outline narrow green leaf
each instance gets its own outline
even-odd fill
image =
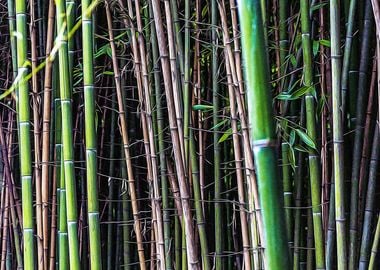
[[[297,134],[304,143],[310,147],[314,149],[316,149],[316,146],[312,139],[306,134],[308,133],[306,133],[300,129],[295,129],[295,130]]]
[[[218,142],[219,143],[221,143],[227,140],[232,134],[232,128],[229,128],[220,138]]]
[[[212,105],[208,105],[198,104],[193,106],[193,110],[198,111],[209,111],[213,109],[213,106]]]

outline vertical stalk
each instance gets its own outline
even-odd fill
[[[351,188],[350,195],[349,237],[349,247],[348,251],[349,265],[349,269],[353,270],[357,268],[358,246],[358,208],[359,186],[360,168],[361,154],[363,146],[363,126],[364,122],[366,105],[367,103],[369,90],[368,85],[368,76],[370,52],[370,48],[373,26],[373,14],[370,0],[365,0],[365,6],[364,21],[360,52],[361,50],[360,58],[357,100],[356,114],[355,133],[352,156]],[[336,216],[337,220],[345,215],[343,212],[341,217]],[[339,234],[336,239],[340,239]],[[338,203],[338,198],[336,198],[336,202]],[[337,183],[335,187],[339,187]]]
[[[186,232],[186,240],[188,267],[190,269],[199,269],[199,262],[197,252],[195,249],[195,239],[192,221],[192,216],[190,208],[190,200],[188,186],[186,180],[186,176],[184,162],[184,154],[183,143],[179,137],[183,138],[182,129],[183,132],[181,119],[177,118],[175,102],[172,93],[178,91],[177,87],[173,87],[175,83],[172,84],[171,72],[174,69],[170,69],[170,63],[168,57],[167,43],[164,37],[164,32],[161,14],[160,2],[157,0],[153,0],[152,3],[153,10],[159,49],[160,53],[167,102],[169,121],[171,135],[174,151],[174,155],[182,203],[184,220],[183,224]],[[167,2],[166,4],[166,10],[168,9]]]
[[[165,150],[164,133],[164,121],[162,105],[162,92],[160,84],[160,77],[158,72],[160,71],[159,64],[159,56],[157,42],[157,38],[154,24],[152,22],[151,27],[151,34],[152,52],[154,67],[154,87],[155,103],[157,111],[156,116],[157,130],[158,144],[155,145],[159,147],[158,148],[160,169],[161,183],[162,197],[163,219],[165,250],[166,270],[172,270],[172,252],[171,243],[172,239],[171,234],[171,225],[169,205],[169,194],[166,164]],[[153,17],[153,14],[151,2],[149,0],[149,12],[151,17]],[[186,72],[185,77],[186,79]],[[185,57],[186,60],[186,54]]]
[[[365,204],[365,208],[362,237],[360,250],[359,269],[362,270],[368,269],[368,265],[370,258],[370,244],[372,233],[372,225],[373,221],[375,196],[376,186],[376,177],[378,170],[380,144],[379,137],[379,129],[376,125],[375,131],[369,168],[368,185],[366,200]]]
[[[109,38],[110,42],[114,75],[117,98],[118,104],[119,116],[121,128],[121,132],[122,138],[128,178],[128,184],[132,207],[133,216],[134,220],[134,227],[136,235],[138,255],[139,257],[139,265],[141,270],[145,270],[146,268],[144,250],[142,239],[141,226],[139,218],[139,214],[134,174],[133,173],[131,157],[130,150],[130,145],[128,133],[127,128],[127,124],[124,106],[123,93],[121,87],[121,78],[118,64],[117,60],[116,47],[114,42],[114,38],[111,18],[107,15],[107,22]]]
[[[43,112],[42,135],[42,149],[41,180],[41,188],[42,216],[43,242],[44,256],[45,264],[44,266],[46,270],[48,269],[48,253],[49,239],[48,235],[49,231],[49,172],[50,150],[50,138],[51,134],[50,129],[51,115],[52,71],[53,63],[48,59],[53,46],[54,30],[54,17],[55,13],[54,0],[49,0],[48,24],[45,56],[47,59],[45,69],[44,85],[43,104]]]
[[[264,244],[265,252],[265,260],[266,268],[271,269],[290,269],[291,266],[286,236],[286,229],[284,225],[283,197],[281,193],[282,188],[277,173],[275,146],[276,146],[276,140],[269,87],[269,69],[263,29],[263,21],[260,6],[260,1],[256,0],[252,1],[241,0],[239,8],[242,34],[243,54],[246,65],[246,75],[248,98],[248,112],[251,123],[250,129],[252,136],[251,144],[253,149],[256,163],[256,170],[260,195],[260,204],[262,209],[263,225],[263,229],[265,236]]]
[[[20,169],[22,193],[23,233],[23,244],[24,264],[25,270],[30,270],[34,269],[34,253],[33,212],[32,189],[32,171],[31,148],[31,144],[29,136],[30,130],[29,89],[26,77],[28,71],[27,64],[27,33],[26,29],[27,25],[26,20],[26,4],[25,0],[16,0],[15,10],[16,12],[17,46],[17,53],[18,75],[20,79],[18,86],[18,121],[20,156]]]
[[[331,42],[332,90],[333,137],[334,165],[335,197],[335,204],[337,251],[338,270],[347,269],[347,261],[346,244],[345,231],[344,182],[344,176],[343,137],[343,121],[341,108],[342,104],[340,82],[341,84],[341,63],[340,40],[340,16],[339,1],[335,0],[330,0],[330,16],[331,38]]]
[[[62,120],[62,139],[63,165],[65,185],[66,190],[67,216],[68,243],[69,247],[69,255],[70,269],[73,270],[80,269],[78,238],[77,213],[76,186],[74,172],[74,159],[72,130],[72,112],[71,89],[71,81],[70,76],[68,51],[67,30],[66,8],[64,0],[57,0],[56,4],[57,22],[59,50],[59,74]]]
[[[98,199],[97,180],[97,148],[95,114],[95,93],[94,84],[93,57],[94,53],[93,44],[93,30],[92,13],[90,7],[92,0],[82,0],[82,13],[83,53],[83,78],[84,88],[85,130],[86,158],[87,195],[88,197],[88,223],[90,255],[90,268],[93,270],[101,270],[101,247],[100,236],[99,213]]]
[[[301,15],[302,45],[303,52],[304,70],[304,86],[308,88],[305,98],[306,114],[306,121],[307,133],[313,142],[317,142],[316,124],[315,115],[315,101],[313,95],[315,93],[315,89],[313,81],[313,73],[312,52],[310,30],[309,1],[300,1]],[[325,269],[325,261],[322,220],[321,201],[321,193],[320,166],[316,149],[310,149],[309,154],[309,171],[313,220],[315,251],[316,269]]]
[[[215,200],[215,252],[216,254],[215,269],[218,270],[222,269],[222,238],[222,204],[219,202],[221,198],[221,187],[222,189],[221,180],[222,182],[220,170],[221,160],[220,154],[219,133],[219,129],[215,128],[213,135],[214,157],[214,178],[215,186],[214,190],[215,194],[214,198]],[[218,81],[219,77],[218,70],[218,52],[217,47],[218,43],[217,34],[217,5],[216,0],[212,0],[211,5],[211,23],[212,31],[211,35],[212,43],[212,76],[213,110],[213,127],[217,126],[219,119],[218,120],[219,106],[219,92]]]

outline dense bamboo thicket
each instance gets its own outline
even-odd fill
[[[379,123],[380,49],[380,5],[378,0],[299,0],[0,0],[0,269],[55,270],[74,269],[159,269],[163,270],[194,269],[216,270],[239,269],[297,270],[306,269],[379,269],[380,216],[379,191],[380,127]]]

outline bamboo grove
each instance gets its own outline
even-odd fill
[[[0,0],[0,269],[52,270],[57,269],[159,269],[163,270],[194,269],[218,270],[237,269],[340,269],[379,269],[380,259],[379,149],[380,21],[380,3],[376,0],[259,0]]]

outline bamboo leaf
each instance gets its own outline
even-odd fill
[[[316,146],[312,139],[309,136],[309,135],[300,129],[294,129],[297,134],[304,143],[310,147],[314,149],[316,149]]]
[[[198,105],[194,105],[193,108],[194,111],[209,111],[213,109],[213,107],[214,106],[210,105],[196,104]]]
[[[319,40],[319,43],[324,46],[327,47],[331,47],[331,41],[329,40],[328,40],[323,39]]]
[[[221,121],[211,128],[209,129],[212,130],[216,129],[224,125],[228,120],[229,119],[225,119]]]
[[[219,143],[221,143],[227,140],[232,134],[232,128],[229,128],[220,138],[218,142]]]

